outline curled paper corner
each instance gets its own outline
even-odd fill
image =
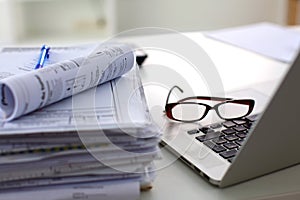
[[[0,83],[1,92],[0,95],[0,121],[11,121],[13,116],[14,116],[16,102],[15,99],[14,92],[9,85],[5,84],[4,85],[1,81]]]

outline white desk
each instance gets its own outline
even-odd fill
[[[216,188],[205,181],[179,160],[178,160],[158,171],[156,180],[153,185],[154,187],[150,192],[143,192],[140,199],[186,199],[190,200],[197,199],[203,199],[207,200],[214,199],[230,200],[239,199],[259,199],[268,196],[273,196],[277,196],[281,194],[288,194],[297,193],[296,196],[285,197],[280,197],[280,199],[300,199],[300,165],[290,168],[227,188],[223,189]],[[279,78],[283,76],[287,70],[289,65],[287,64],[272,60],[256,54],[222,43],[206,38],[198,33],[191,33],[187,35],[204,48],[213,61],[222,78],[224,89],[227,91],[259,82],[263,82]],[[166,97],[166,93],[162,94],[160,91],[154,89],[165,84],[172,84],[172,81],[166,80],[173,80],[172,74],[164,78],[166,81],[160,85],[157,81],[163,79],[159,79],[160,71],[153,71],[153,64],[164,65],[172,65],[178,68],[179,63],[168,61],[165,56],[160,56],[154,52],[153,54],[149,53],[149,57],[146,63],[146,66],[142,68],[141,72],[143,81],[146,89],[146,95],[150,103],[161,101],[157,107],[162,107]],[[157,36],[132,38],[132,41],[143,46],[146,44],[151,44],[150,40],[163,40],[169,37],[165,35],[163,36]],[[156,162],[160,165],[176,158],[169,152],[164,152],[162,160]],[[261,84],[257,89],[267,91],[271,94],[276,85],[267,85]],[[155,111],[155,107],[150,106],[150,111]],[[193,84],[197,83],[197,80],[193,80]],[[149,85],[155,86],[149,89]],[[191,73],[191,79],[193,78]]]

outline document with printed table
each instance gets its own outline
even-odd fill
[[[33,70],[40,48],[3,48],[0,54],[0,67],[1,105],[2,119],[0,123],[0,188],[1,192],[0,199],[4,197],[8,199],[21,195],[25,199],[33,199],[31,194],[37,194],[37,198],[45,193],[56,195],[58,199],[74,199],[78,192],[87,192],[87,196],[100,198],[104,190],[96,189],[96,185],[109,188],[114,185],[126,188],[149,187],[154,178],[154,171],[153,160],[158,159],[159,155],[158,143],[160,138],[160,130],[153,124],[149,113],[133,51],[124,44],[101,45],[87,45],[76,47],[62,47],[52,48],[48,63],[41,69]],[[106,195],[116,199],[114,195],[127,199],[125,193],[134,200],[132,194],[140,194],[131,190],[121,189]],[[56,189],[63,190],[62,194],[55,194]]]

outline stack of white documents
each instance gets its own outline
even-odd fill
[[[158,145],[160,132],[153,124],[147,106],[135,60],[134,54],[125,51],[127,47],[118,44],[99,48],[92,45],[68,48],[52,48],[50,52],[49,64],[37,71],[32,68],[38,58],[39,48],[3,48],[0,54],[0,93],[2,118],[0,122],[0,199],[94,199],[137,199],[140,189],[149,187],[154,177],[154,171],[153,160],[157,159],[159,154]],[[110,56],[111,60],[104,56]]]

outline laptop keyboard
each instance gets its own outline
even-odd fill
[[[258,117],[260,115],[254,115],[243,118],[234,120],[225,121],[221,123],[214,124],[197,129],[189,130],[188,134],[194,135],[193,134],[203,133],[205,134],[195,137],[195,138],[211,149],[222,157],[230,162],[232,162],[233,159],[242,145],[249,132],[249,130]]]

